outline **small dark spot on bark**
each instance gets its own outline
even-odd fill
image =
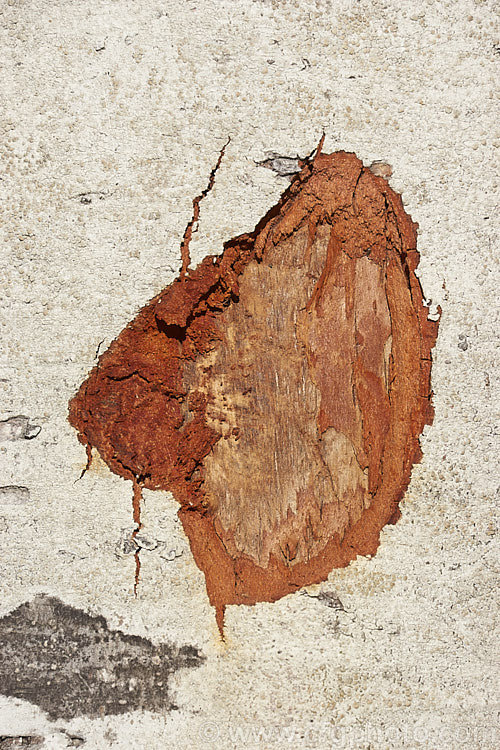
[[[466,351],[468,348],[468,343],[467,336],[464,334],[459,334],[458,339],[459,337],[458,348],[462,351]]]
[[[158,327],[164,334],[170,338],[176,339],[181,342],[184,341],[186,334],[186,328],[176,324],[166,324],[162,321],[158,319]]]
[[[30,418],[23,415],[16,415],[0,422],[0,442],[22,440],[30,440],[38,436],[41,430],[40,425],[30,424]]]
[[[158,546],[157,540],[147,537],[142,534],[137,534],[134,538],[135,544],[140,548],[149,551],[155,550]]]
[[[90,190],[88,191],[82,192],[70,197],[74,198],[78,198],[82,204],[86,205],[91,204],[94,197],[99,198],[99,200],[103,200],[113,194],[108,191],[94,191]]]
[[[344,606],[340,599],[335,592],[325,591],[327,592],[321,592],[317,595],[309,594],[306,592],[304,592],[305,595],[318,601],[324,606],[340,611],[344,612],[346,611]]]
[[[30,602],[26,602],[0,620],[0,694],[25,700],[40,706],[51,718],[68,719],[82,715],[96,717],[142,709],[150,711],[168,711],[176,708],[169,691],[169,679],[178,669],[198,667],[205,659],[198,649],[190,645],[178,646],[168,643],[156,645],[146,639],[109,629],[105,617],[90,615],[50,596],[40,595]]]
[[[275,172],[280,176],[291,176],[301,171],[301,159],[298,157],[281,156],[274,152],[268,152],[266,155],[266,159],[257,163],[257,165],[270,169]]]
[[[318,599],[323,605],[336,610],[341,611],[345,611],[345,608],[339,597],[337,596],[335,592],[330,592],[322,592],[318,595]]]
[[[137,531],[137,527],[130,528],[125,528],[121,530],[121,536],[115,547],[115,553],[117,557],[121,557],[123,555],[135,554],[139,548],[139,547],[135,540],[134,535]]]

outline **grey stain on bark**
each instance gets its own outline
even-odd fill
[[[147,639],[110,629],[104,617],[89,615],[50,596],[39,595],[30,602],[26,602],[0,620],[0,692],[7,696],[23,699],[38,705],[53,719],[68,719],[78,716],[98,717],[111,714],[119,714],[139,709],[162,712],[176,709],[169,690],[169,679],[177,670],[201,665],[205,658],[198,649],[190,645],[154,644]]]
[[[23,440],[30,440],[38,436],[41,430],[40,425],[30,424],[30,418],[23,415],[19,415],[0,421],[0,442]]]
[[[28,503],[30,500],[30,492],[28,488],[23,486],[18,486],[10,485],[0,487],[0,505],[22,505]]]
[[[274,152],[268,152],[266,155],[266,159],[257,163],[257,165],[270,169],[278,174],[279,176],[288,177],[292,176],[300,172],[302,160],[298,156],[296,157],[281,156]]]

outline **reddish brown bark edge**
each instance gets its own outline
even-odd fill
[[[382,527],[399,519],[399,504],[409,483],[412,466],[422,458],[418,435],[434,419],[430,386],[431,351],[437,337],[438,323],[428,320],[421,287],[415,272],[419,258],[416,248],[416,226],[403,210],[402,201],[383,178],[373,175],[352,153],[319,154],[296,176],[275,207],[268,212],[253,231],[225,243],[223,255],[206,258],[194,271],[187,271],[189,235],[183,240],[183,266],[179,278],[149,302],[108,348],[69,404],[69,420],[83,445],[96,448],[113,472],[134,482],[134,522],[140,527],[140,502],[137,488],[170,490],[180,504],[179,515],[198,566],[205,574],[208,595],[222,633],[225,607],[229,604],[253,604],[259,601],[274,601],[307,585],[325,580],[333,568],[345,566],[359,555],[375,555]],[[343,252],[347,260],[367,256],[385,269],[394,343],[391,358],[391,380],[394,384],[392,423],[390,449],[381,449],[380,480],[372,481],[371,500],[359,519],[344,531],[327,538],[320,553],[295,564],[273,553],[265,566],[258,564],[249,555],[232,553],[204,489],[204,461],[222,436],[206,417],[210,399],[201,389],[191,393],[186,385],[186,369],[224,344],[218,323],[227,307],[238,304],[239,280],[250,263],[265,263],[268,251],[307,226],[312,240],[316,227],[329,224],[335,236],[334,252]],[[367,421],[377,421],[376,407],[366,400]],[[324,273],[313,293],[320,295]],[[373,436],[364,434],[365,443],[373,444]],[[197,212],[201,196],[193,204]],[[136,586],[140,570],[137,559]],[[397,311],[406,305],[404,314]]]

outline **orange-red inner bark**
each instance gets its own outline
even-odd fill
[[[95,447],[114,473],[134,481],[133,516],[137,531],[140,527],[140,488],[171,490],[180,505],[179,514],[197,564],[206,576],[207,591],[222,632],[225,606],[275,600],[306,585],[324,580],[334,567],[345,566],[358,555],[375,554],[383,526],[399,519],[398,505],[409,483],[412,465],[422,457],[417,436],[433,417],[430,384],[431,350],[436,340],[438,324],[428,320],[417,276],[416,227],[385,180],[369,172],[354,155],[340,152],[329,155],[317,154],[251,234],[242,235],[225,244],[223,255],[206,258],[193,272],[189,270],[190,221],[183,242],[183,264],[179,278],[147,304],[104,353],[71,402],[69,418],[84,445]],[[238,404],[239,384],[246,377],[249,389],[259,376],[256,367],[230,379],[232,390],[224,391],[224,375],[243,365],[228,349],[228,335],[253,342],[266,354],[259,322],[267,292],[271,313],[288,267],[290,279],[302,267],[312,290],[297,312],[295,347],[304,354],[293,362],[307,373],[309,392],[318,394],[317,441],[323,451],[327,431],[341,437],[360,465],[358,474],[365,483],[350,504],[348,493],[335,498],[340,512],[323,514],[323,498],[318,498],[312,482],[291,501],[293,508],[276,510],[275,526],[269,520],[269,509],[284,498],[268,498],[265,528],[255,529],[264,543],[250,546],[251,528],[240,534],[245,524],[245,484],[238,483],[238,504],[228,494],[222,505],[213,490],[220,492],[219,472],[230,471],[256,415]],[[260,294],[254,320],[230,312],[245,299],[246,310],[252,310],[256,277],[269,286]],[[206,191],[192,203],[197,219],[200,200],[212,185],[219,159]],[[290,421],[299,402],[300,394],[291,394]],[[303,290],[290,285],[289,296],[303,300]],[[270,420],[278,393],[269,392]],[[141,561],[136,553],[136,591]],[[280,277],[275,274],[280,263],[286,266]],[[353,403],[344,395],[353,389]]]

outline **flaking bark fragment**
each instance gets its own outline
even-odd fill
[[[314,159],[303,167],[276,205],[251,232],[225,243],[223,255],[206,257],[195,270],[189,270],[189,227],[183,243],[183,264],[179,278],[147,304],[105,352],[70,404],[70,420],[83,444],[95,446],[113,471],[147,488],[170,490],[180,504],[179,514],[196,562],[205,574],[208,594],[222,632],[225,606],[275,600],[306,585],[324,581],[333,567],[345,566],[357,556],[376,553],[381,528],[399,517],[398,505],[408,485],[412,465],[422,457],[417,436],[433,417],[430,384],[431,353],[439,325],[428,318],[417,276],[416,228],[389,184],[350,153],[320,154],[321,145]]]

